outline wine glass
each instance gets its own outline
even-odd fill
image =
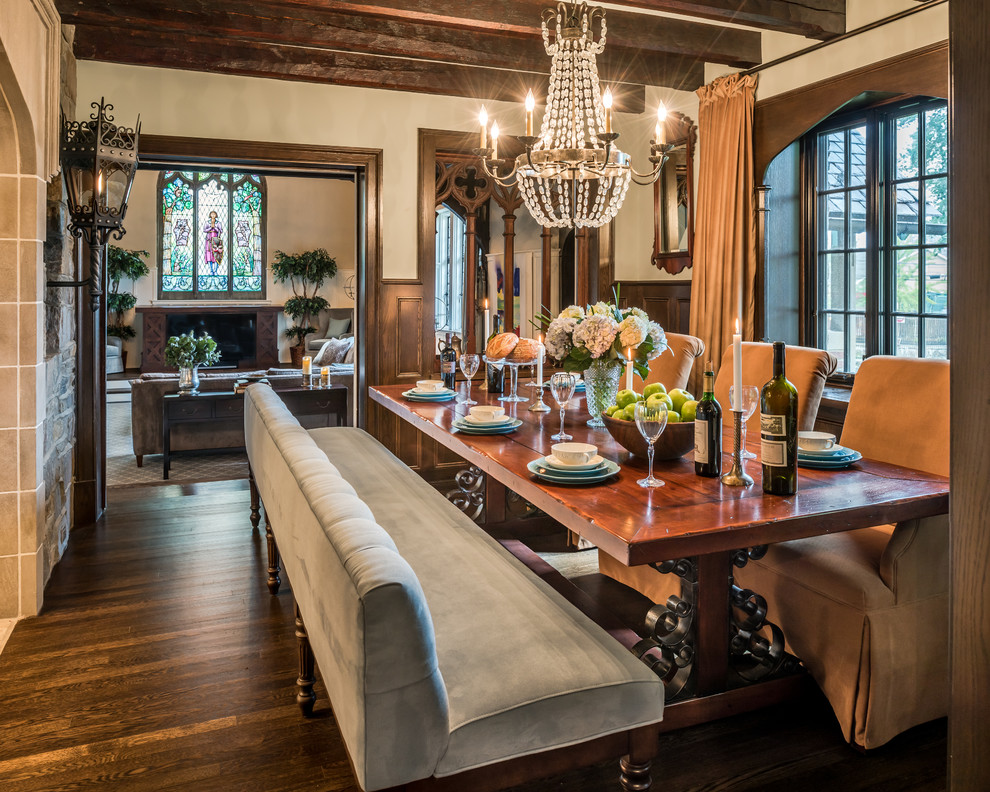
[[[741,392],[741,402],[740,407],[742,411],[742,420],[740,444],[741,444],[741,456],[745,459],[756,459],[757,456],[746,449],[746,441],[747,421],[753,414],[759,402],[759,389],[755,386],[743,386]],[[733,402],[733,398],[735,387],[734,385],[730,387],[730,406]]]
[[[565,410],[568,402],[573,396],[577,382],[576,376],[566,372],[557,372],[552,375],[549,381],[550,391],[560,410],[560,431],[556,434],[552,435],[551,439],[557,441],[571,441],[572,436],[564,432],[564,422]]]
[[[461,371],[467,379],[467,388],[466,399],[461,403],[465,405],[474,405],[478,403],[471,399],[472,378],[477,373],[480,363],[480,358],[478,354],[462,354],[459,358],[459,363]]]
[[[641,434],[648,444],[648,462],[649,468],[647,477],[637,481],[638,485],[645,488],[654,488],[664,486],[664,481],[653,477],[654,444],[663,432],[667,422],[667,407],[663,401],[657,400],[652,405],[642,401],[636,404],[634,416],[636,425]]]

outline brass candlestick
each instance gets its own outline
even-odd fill
[[[734,417],[734,449],[732,459],[732,466],[729,472],[721,476],[721,482],[726,485],[733,486],[750,486],[754,484],[754,479],[745,473],[745,460],[742,456],[741,438],[742,430],[742,420],[743,412],[739,410],[731,410]]]

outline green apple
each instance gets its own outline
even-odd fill
[[[644,394],[638,393],[636,394],[637,400],[638,402],[642,402],[646,400],[646,398]]]
[[[670,396],[666,393],[655,393],[647,399],[647,405],[651,407],[659,403],[665,404],[668,410],[668,411],[673,409],[673,405]]]
[[[651,383],[645,386],[643,393],[644,397],[648,400],[650,396],[659,393],[666,393],[666,387],[661,383],[657,382],[655,383]]]
[[[669,395],[672,401],[673,407],[674,410],[680,412],[683,405],[686,402],[694,399],[693,395],[682,389],[675,389],[669,392]]]
[[[612,416],[616,412],[621,409],[618,405],[613,405],[605,409],[605,414],[608,416]]]
[[[617,392],[616,403],[619,408],[624,408],[631,404],[635,404],[637,400],[637,395],[632,389],[623,389]]]
[[[681,422],[693,422],[696,418],[696,412],[698,403],[697,400],[690,400],[683,404],[680,411],[681,415]]]
[[[626,420],[635,420],[635,412],[636,402],[635,402],[624,407],[623,411],[626,416]]]
[[[624,409],[618,409],[611,417],[615,419],[625,421],[629,421],[633,420]]]
[[[674,423],[681,422],[681,416],[679,412],[671,410],[668,410],[667,417],[667,423]]]

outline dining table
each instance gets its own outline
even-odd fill
[[[796,494],[779,497],[762,492],[759,461],[748,463],[754,485],[737,487],[695,474],[692,451],[674,460],[656,460],[654,473],[665,485],[647,490],[636,483],[646,473],[646,462],[619,445],[606,430],[588,427],[584,396],[577,394],[566,406],[565,428],[575,442],[593,443],[601,456],[620,465],[616,475],[599,483],[571,485],[542,480],[526,465],[551,453],[560,420],[558,410],[531,412],[532,402],[501,403],[495,395],[474,389],[472,396],[480,403],[498,405],[523,423],[511,433],[482,435],[461,432],[453,423],[469,413],[462,386],[457,398],[446,402],[412,401],[405,397],[409,385],[385,385],[368,388],[372,400],[464,459],[474,472],[509,489],[563,526],[626,566],[649,565],[680,580],[680,594],[648,611],[653,637],[643,638],[643,629],[622,639],[668,682],[667,728],[675,728],[739,712],[786,698],[808,683],[798,661],[783,652],[784,640],[758,593],[741,590],[733,582],[733,569],[761,556],[768,544],[948,513],[949,483],[948,478],[865,458],[839,471],[800,468]],[[723,442],[726,472],[729,468],[732,438],[728,431]],[[748,438],[750,450],[759,452],[759,436]]]

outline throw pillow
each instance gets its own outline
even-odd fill
[[[343,335],[350,331],[351,320],[348,316],[347,318],[329,318],[326,333],[326,338],[335,338]]]
[[[353,343],[353,337],[337,339],[333,338],[328,340],[324,344],[313,360],[312,365],[317,368],[343,362],[343,360]]]
[[[355,359],[355,355],[356,345],[353,341],[355,340],[351,337],[352,342],[344,358],[343,361],[344,364],[353,364]]]

